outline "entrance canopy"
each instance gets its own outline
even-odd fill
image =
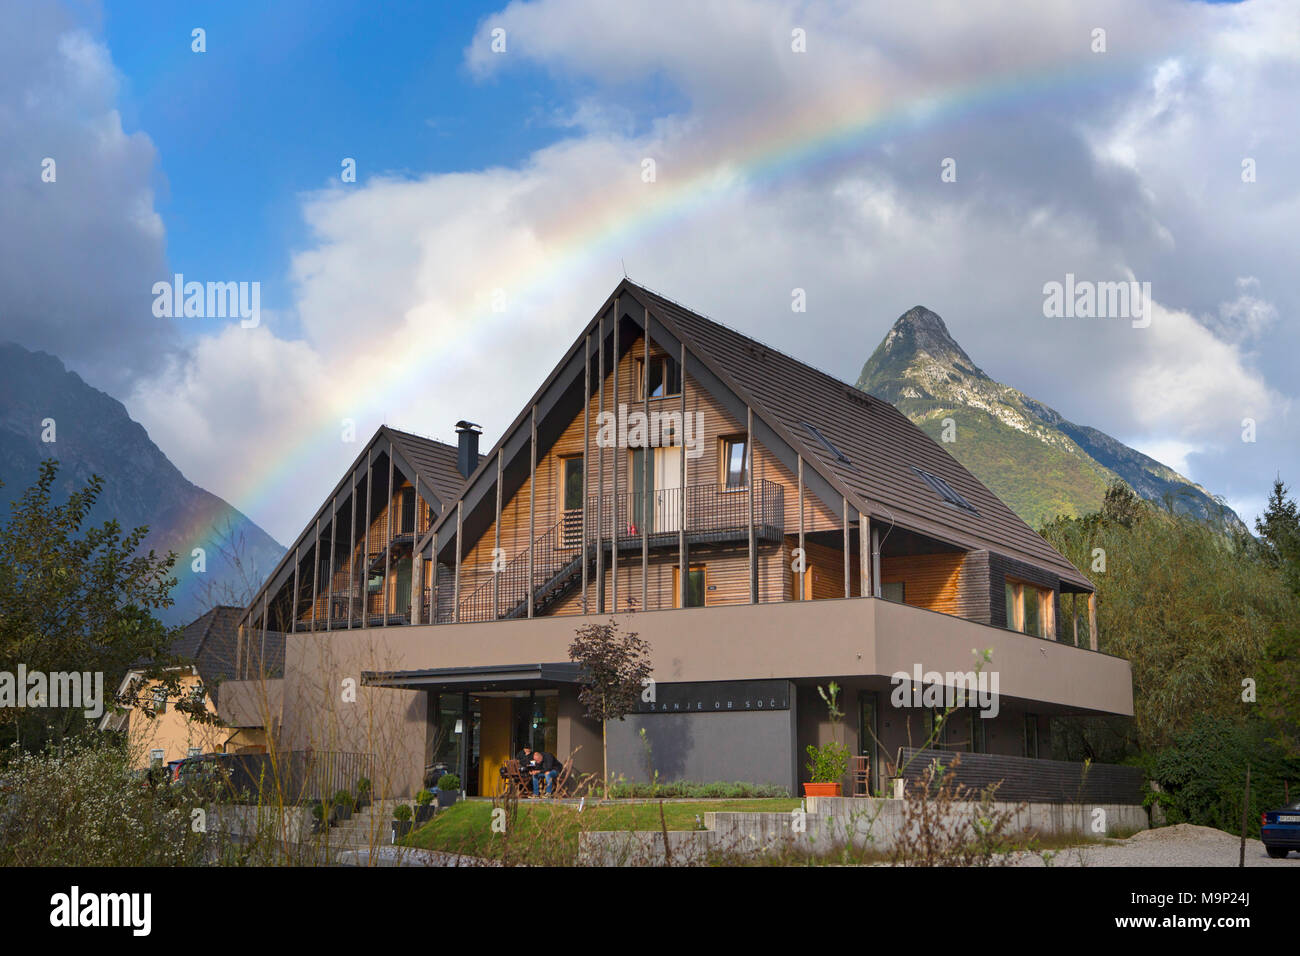
[[[363,685],[425,690],[432,687],[453,688],[476,692],[487,691],[540,689],[560,684],[577,684],[580,679],[580,665],[570,662],[419,669],[418,671],[362,672]]]

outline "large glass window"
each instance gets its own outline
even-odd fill
[[[721,448],[723,479],[723,486],[730,491],[748,487],[747,437],[742,435],[723,438]]]
[[[1005,584],[1006,624],[1008,628],[1039,637],[1050,637],[1054,632],[1054,592],[1050,589],[1040,587],[1008,578]]]

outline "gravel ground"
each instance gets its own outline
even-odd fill
[[[1181,824],[1139,832],[1129,839],[1112,841],[1107,844],[1057,850],[1050,866],[1153,867],[1194,867],[1215,866],[1234,867],[1238,865],[1240,854],[1240,837],[1216,829],[1188,824]],[[1300,855],[1293,851],[1286,858],[1274,859],[1268,857],[1261,841],[1246,839],[1245,866],[1270,866],[1300,868]],[[1016,853],[1012,866],[1045,866],[1044,861],[1038,855]]]

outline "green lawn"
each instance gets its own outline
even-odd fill
[[[628,802],[589,805],[582,811],[571,805],[524,801],[519,804],[517,818],[504,834],[492,832],[492,803],[485,801],[462,801],[438,814],[403,841],[407,845],[493,859],[508,858],[540,864],[569,864],[575,859],[580,831],[657,830],[664,824],[671,830],[692,830],[700,826],[705,812],[744,811],[788,812],[801,804],[798,799],[787,798],[701,800],[663,803],[661,824],[660,803]]]

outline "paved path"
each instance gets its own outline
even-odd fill
[[[1240,837],[1215,829],[1187,823],[1140,832],[1125,840],[1055,851],[1050,866],[1135,867],[1169,867],[1238,866],[1240,855]],[[1283,859],[1269,858],[1260,840],[1246,839],[1245,866],[1291,867],[1300,870],[1300,854],[1293,852]],[[1046,865],[1038,854],[1018,853],[1013,855],[1012,865],[1033,867]]]

